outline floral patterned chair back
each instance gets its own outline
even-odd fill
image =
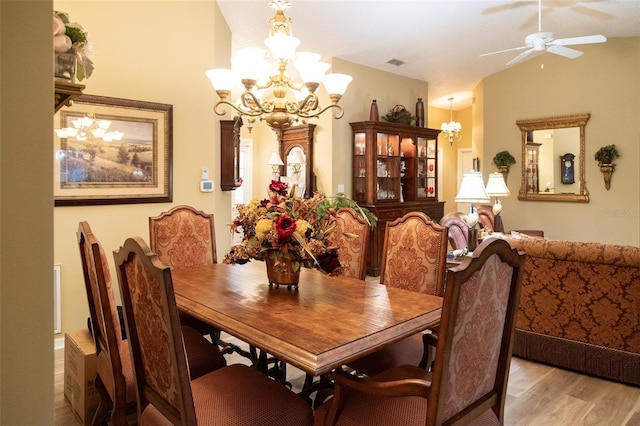
[[[141,238],[137,237],[127,239],[121,248],[114,255],[131,345],[140,416],[151,403],[175,424],[196,424],[194,404],[190,384],[190,375],[183,346],[181,328],[170,276],[170,268],[162,264]]]
[[[106,420],[109,406],[113,405],[111,420],[117,425],[126,420],[126,406],[135,402],[135,392],[133,384],[133,375],[128,344],[122,340],[122,332],[113,291],[108,262],[102,246],[93,233],[88,223],[84,221],[79,223],[77,234],[93,331],[93,336],[96,343],[96,363],[97,375],[95,384],[102,401],[94,417],[95,421],[99,423]]]
[[[364,280],[366,275],[366,259],[367,249],[370,231],[370,226],[364,219],[357,215],[353,209],[342,207],[336,213],[336,221],[334,230],[329,237],[329,244],[338,248],[338,255],[340,263],[343,269],[343,275]]]
[[[464,220],[465,214],[461,212],[448,212],[440,220],[439,224],[449,229],[448,230],[448,238],[452,249],[464,249],[468,247],[468,235],[469,229]]]
[[[409,212],[404,216],[386,224],[381,267],[380,283],[390,286],[429,294],[442,295],[444,279],[446,268],[447,241],[447,228],[439,225],[428,218],[424,213],[416,212]]]
[[[337,372],[335,376],[336,387],[333,400],[326,402],[315,411],[316,425],[394,424],[399,425],[426,425],[459,424],[492,425],[504,424],[504,410],[520,291],[526,255],[511,248],[505,240],[490,237],[484,240],[462,264],[448,270],[433,373],[418,367],[401,365],[372,378],[355,377],[345,372]]]
[[[155,217],[149,217],[150,243],[151,249],[164,264],[176,269],[198,266],[217,262],[214,222],[213,215],[205,213],[190,206],[180,205]]]

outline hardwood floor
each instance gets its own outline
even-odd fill
[[[518,358],[513,358],[510,374],[505,416],[507,426],[563,426],[567,425],[640,426],[640,388],[600,379],[528,361]],[[55,350],[55,426],[75,426],[79,424],[64,401],[63,387],[64,350]],[[288,378],[292,382],[294,391],[300,390],[304,378],[303,373],[295,368],[288,366]],[[246,360],[238,356],[228,357],[229,363],[246,363]],[[225,340],[234,340],[226,337]]]

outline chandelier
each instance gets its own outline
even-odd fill
[[[286,128],[297,122],[305,123],[308,118],[316,118],[329,109],[333,109],[333,118],[340,119],[344,113],[343,107],[338,103],[353,77],[343,74],[325,74],[331,64],[320,61],[320,55],[309,52],[294,52],[301,41],[292,35],[292,22],[283,14],[292,4],[287,0],[274,0],[269,2],[269,6],[275,10],[275,15],[269,22],[269,36],[264,42],[277,69],[268,70],[268,56],[266,50],[261,48],[250,48],[239,50],[231,60],[232,69],[211,69],[206,72],[220,100],[213,106],[217,115],[225,115],[224,105],[228,105],[247,120],[249,128],[258,120],[264,121],[275,130]],[[331,104],[321,108],[316,92],[322,82],[331,100]],[[236,104],[230,100],[232,88],[239,82],[243,86],[243,90]],[[287,74],[287,66],[293,63],[301,81]]]
[[[66,127],[59,129],[54,129],[59,138],[74,138],[79,141],[87,141],[90,136],[97,139],[101,139],[108,142],[111,141],[118,141],[122,139],[125,134],[117,130],[109,131],[112,121],[101,119],[95,119],[91,113],[84,116],[76,118],[71,120],[72,127]]]
[[[461,123],[453,121],[452,113],[452,109],[453,97],[447,99],[450,101],[450,123],[443,122],[441,126],[442,133],[448,136],[449,141],[452,146],[454,141],[459,141],[461,137]]]

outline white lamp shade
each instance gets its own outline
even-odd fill
[[[232,70],[228,69],[217,68],[206,71],[206,74],[215,90],[225,90],[230,92],[234,86],[236,79],[234,74]]]
[[[351,81],[352,81],[352,77],[346,74],[332,73],[324,76],[323,82],[325,86],[326,90],[329,95],[343,95]]]
[[[272,152],[271,156],[267,164],[273,166],[280,166],[284,165],[283,161],[282,160],[277,152]]]
[[[267,67],[266,54],[266,50],[261,48],[246,48],[238,51],[231,60],[233,72],[241,79],[249,79],[257,81],[262,77]]]
[[[295,65],[300,74],[300,76],[304,82],[321,83],[326,73],[330,66],[330,64],[325,62],[316,61],[298,60]]]
[[[300,43],[300,39],[286,35],[278,34],[267,38],[264,42],[269,49],[273,58],[280,61],[288,61],[294,58],[296,48]]]
[[[305,159],[303,158],[302,151],[298,149],[295,149],[297,150],[292,151],[291,158],[287,161],[291,164],[303,164],[305,163]]]
[[[501,196],[509,196],[510,192],[504,180],[503,173],[495,172],[490,174],[487,182],[486,189],[486,193],[490,196],[498,197]]]
[[[455,198],[455,202],[466,203],[487,203],[491,201],[485,189],[481,172],[470,171],[463,174],[463,177],[458,194]]]

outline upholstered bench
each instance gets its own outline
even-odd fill
[[[636,247],[610,244],[524,238],[508,239],[512,247],[525,251],[528,255],[524,271],[513,355],[635,385],[640,386],[640,248]]]

